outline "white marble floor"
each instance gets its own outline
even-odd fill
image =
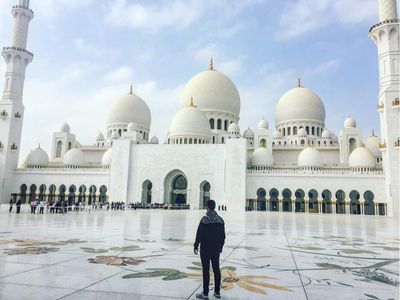
[[[201,274],[198,256],[193,254],[193,242],[198,223],[204,211],[176,211],[150,210],[71,213],[64,215],[31,215],[25,210],[22,215],[9,214],[4,204],[0,214],[0,299],[193,299],[196,292],[201,291]],[[235,213],[220,212],[226,222],[227,238],[221,261],[223,281],[222,296],[226,299],[399,299],[399,221],[392,218],[375,216],[325,215],[261,212]]]

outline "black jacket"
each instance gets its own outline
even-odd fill
[[[225,231],[224,220],[214,211],[208,211],[204,217],[201,220],[197,230],[196,239],[194,246],[195,250],[197,250],[200,244],[200,251],[206,253],[213,254],[217,254],[221,253],[224,245],[225,239]]]

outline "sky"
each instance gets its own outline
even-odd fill
[[[133,84],[135,93],[145,100],[152,113],[151,136],[156,135],[163,142],[174,115],[178,111],[180,94],[184,86],[193,76],[207,68],[210,56],[214,58],[215,68],[230,77],[238,88],[241,98],[240,126],[242,131],[249,127],[255,129],[260,118],[265,117],[273,129],[275,105],[284,93],[295,86],[297,77],[301,76],[303,85],[316,92],[325,103],[327,128],[338,134],[345,118],[350,115],[357,121],[357,126],[363,129],[364,137],[368,137],[372,129],[379,134],[379,117],[375,107],[378,102],[377,49],[368,36],[369,27],[378,22],[377,0],[163,0],[30,0],[35,16],[31,23],[27,49],[35,54],[33,63],[27,68],[24,95],[25,114],[20,156],[26,154],[39,144],[50,153],[53,133],[66,121],[81,144],[93,144],[99,131],[106,132],[108,107],[118,97],[128,92],[129,84]],[[0,46],[10,46],[13,20],[10,9],[18,0],[0,0]],[[5,73],[5,63],[0,62],[0,75]]]

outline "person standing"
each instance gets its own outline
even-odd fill
[[[16,213],[19,214],[20,214],[21,202],[22,204],[21,198],[19,198],[16,204],[17,209]]]
[[[207,200],[207,213],[201,220],[197,230],[196,239],[194,246],[194,252],[197,256],[199,246],[200,244],[200,256],[202,265],[203,281],[203,292],[195,295],[197,299],[208,299],[210,275],[210,260],[212,265],[214,275],[215,283],[214,296],[217,298],[221,298],[220,292],[221,282],[221,274],[219,264],[220,252],[221,254],[225,241],[225,229],[224,220],[219,216],[215,210],[216,204],[214,200]]]
[[[10,200],[10,206],[9,211],[11,214],[13,207],[14,201],[12,197]]]

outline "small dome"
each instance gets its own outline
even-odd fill
[[[309,89],[304,87],[299,83],[297,87],[290,90],[283,95],[278,102],[276,106],[275,112],[275,116],[276,124],[278,124],[289,121],[296,120],[318,121],[319,122],[324,123],[325,119],[325,108],[323,103],[319,96],[315,93]]]
[[[268,121],[263,118],[259,121],[258,126],[258,128],[261,129],[267,129],[269,128],[269,124]]]
[[[321,136],[323,137],[321,138],[325,138],[327,139],[332,138],[332,134],[328,129],[324,129],[324,131],[323,131]]]
[[[153,136],[150,141],[151,144],[159,144],[159,140],[157,136]]]
[[[265,148],[264,147],[260,147],[254,151],[251,157],[251,162],[252,166],[273,166],[274,164],[274,159],[272,153]]]
[[[61,126],[60,131],[61,132],[71,133],[70,132],[70,127],[66,122]]]
[[[194,97],[197,106],[203,111],[224,112],[239,116],[241,103],[240,102],[240,95],[234,83],[225,75],[215,70],[212,65],[211,65],[209,70],[200,73],[194,76],[185,86],[181,96],[180,106],[183,108],[187,105],[187,99]]]
[[[356,121],[350,116],[346,118],[344,122],[344,128],[356,128]]]
[[[301,151],[298,157],[298,166],[301,167],[320,167],[323,165],[322,162],[322,158],[320,152],[316,149],[311,147],[307,147]]]
[[[349,166],[353,168],[361,168],[359,167],[366,168],[374,168],[375,166],[375,158],[371,152],[365,148],[363,147],[358,147],[350,154],[349,159]]]
[[[234,122],[230,124],[228,128],[228,133],[240,133],[240,129],[238,123]]]
[[[298,136],[305,137],[307,136],[307,132],[304,128],[300,128],[297,133]]]
[[[380,141],[379,137],[375,136],[373,132],[372,135],[365,140],[364,145],[365,143],[365,148],[371,152],[375,157],[379,157],[383,155],[382,154],[379,147]]]
[[[109,109],[108,114],[108,124],[127,124],[131,122],[135,122],[139,126],[149,129],[151,124],[151,113],[145,101],[131,91],[131,92],[122,96],[112,103]]]
[[[18,168],[26,168],[27,166],[27,158],[29,154],[27,155],[26,155],[22,157],[21,158],[18,163]]]
[[[49,157],[47,153],[42,149],[39,147],[29,153],[26,160],[26,166],[29,167],[43,167],[48,166],[49,161]]]
[[[134,123],[132,122],[130,123],[129,123],[127,127],[127,131],[132,132],[136,131],[138,130],[138,126]]]
[[[273,135],[274,140],[275,139],[279,139],[283,137],[282,133],[280,131],[276,130],[275,131]]]
[[[246,138],[254,138],[255,135],[252,129],[251,128],[247,128],[244,133],[243,136]]]
[[[210,139],[211,137],[211,131],[209,123],[204,113],[199,109],[191,103],[189,105],[179,110],[179,111],[175,116],[171,124],[169,132],[169,137],[181,136],[194,137],[200,137]]]
[[[102,160],[102,165],[105,166],[110,166],[111,164],[112,152],[112,148],[108,149],[103,155]]]
[[[101,133],[103,132],[99,132],[97,136],[96,141],[104,141],[105,139],[103,134]]]
[[[118,132],[114,130],[113,132],[112,130],[111,139],[118,139],[119,137],[119,136]]]
[[[80,149],[74,148],[70,150],[64,155],[63,162],[65,166],[68,166],[79,167],[84,165],[85,163],[85,158],[84,154]]]

